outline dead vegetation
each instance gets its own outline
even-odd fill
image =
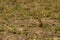
[[[0,0],[0,40],[58,40],[59,37],[60,39],[60,0]]]

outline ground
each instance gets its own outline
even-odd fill
[[[0,0],[0,40],[60,40],[60,0]]]

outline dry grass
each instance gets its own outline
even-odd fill
[[[60,38],[60,0],[0,0],[0,40],[60,40],[60,39],[56,39],[59,38]]]

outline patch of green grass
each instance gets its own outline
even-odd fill
[[[60,31],[60,27],[55,27],[55,31],[58,32],[56,31]]]

